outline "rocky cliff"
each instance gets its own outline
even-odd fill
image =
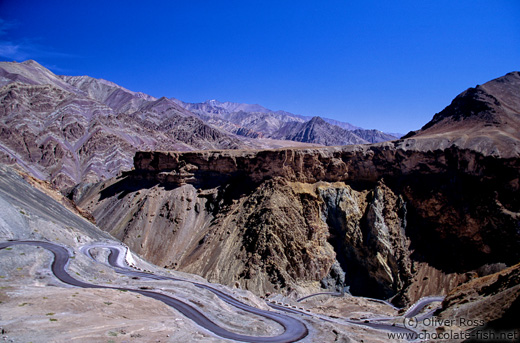
[[[335,289],[348,284],[354,294],[389,298],[400,291],[404,301],[433,293],[442,293],[466,279],[465,274],[487,263],[517,263],[520,244],[517,225],[519,216],[518,187],[519,159],[504,159],[483,155],[476,151],[454,148],[431,151],[409,150],[404,142],[370,146],[297,150],[291,149],[250,152],[231,151],[178,153],[168,152],[138,152],[135,158],[135,171],[92,190],[79,203],[92,211],[99,224],[155,263],[197,273],[216,281],[229,284],[237,283],[259,293],[294,289],[305,293],[305,287],[315,289],[322,284]],[[422,286],[429,277],[431,287]]]
[[[441,308],[436,314],[442,321],[453,320],[453,325],[449,328],[441,326],[441,331],[464,331],[469,330],[473,331],[470,337],[474,340],[481,340],[482,336],[477,336],[478,331],[491,335],[501,333],[509,333],[514,335],[507,338],[520,337],[520,327],[518,321],[520,314],[520,264],[507,268],[500,266],[487,266],[478,270],[474,279],[451,290],[443,303]],[[518,339],[509,339],[513,341]]]

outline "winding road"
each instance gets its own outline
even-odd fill
[[[443,296],[433,296],[429,297],[426,297],[422,298],[414,304],[408,309],[404,315],[405,318],[410,318],[415,317],[420,313],[422,309],[431,303],[436,302],[441,302],[445,299],[444,298]],[[431,315],[437,309],[433,309],[433,310],[427,313],[426,315]]]
[[[94,288],[113,289],[134,292],[160,301],[174,308],[193,321],[202,327],[220,337],[233,340],[247,342],[295,342],[302,339],[308,335],[308,330],[303,322],[293,317],[273,312],[261,310],[245,304],[218,290],[210,286],[197,283],[193,283],[199,287],[205,288],[213,292],[223,300],[243,310],[263,317],[274,321],[281,325],[285,330],[282,334],[275,336],[253,336],[243,335],[228,331],[209,319],[197,309],[190,305],[182,301],[171,296],[156,292],[145,290],[105,286],[87,283],[76,279],[67,273],[66,269],[70,260],[71,255],[65,247],[50,242],[36,241],[10,241],[6,242],[0,242],[0,250],[15,245],[22,245],[39,246],[50,251],[54,256],[51,267],[53,274],[63,283],[82,288]],[[130,270],[124,266],[119,265],[119,252],[118,248],[108,247],[111,252],[109,259],[109,263],[118,269],[118,272],[132,276],[144,276],[149,277],[153,275],[153,279],[168,279],[182,281],[186,280],[171,278]]]
[[[189,282],[198,287],[206,289],[214,293],[222,300],[236,307],[246,311],[258,314],[256,311],[268,312],[266,313],[272,316],[273,312],[263,311],[240,302],[232,297],[215,288],[205,284],[172,277],[158,275],[150,273],[138,271],[127,266],[124,255],[129,252],[125,247],[108,245],[98,243],[91,245],[82,247],[81,251],[94,260],[90,252],[91,248],[102,248],[109,249],[110,253],[108,257],[108,262],[116,271],[128,275],[159,280],[167,280]],[[409,328],[390,324],[367,321],[344,320],[344,324],[346,323],[355,325],[359,325],[375,329],[388,331],[398,333],[416,334],[417,333]],[[291,308],[276,304],[266,302],[269,307],[281,311],[297,315],[301,315],[311,317],[316,317],[316,316],[297,309]],[[415,310],[419,311],[430,302],[425,301],[413,306]],[[319,319],[337,324],[338,322],[319,315]],[[395,308],[391,303],[377,299],[372,299],[389,305]]]
[[[345,293],[337,292],[321,292],[317,293],[314,293],[300,298],[295,301],[300,302],[309,298],[321,295],[338,296],[343,296],[344,294]]]

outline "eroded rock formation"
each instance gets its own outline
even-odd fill
[[[229,284],[237,283],[259,293],[281,290],[299,289],[303,286],[314,288],[331,272],[333,263],[338,263],[353,293],[379,297],[389,297],[401,291],[402,302],[433,292],[442,293],[465,279],[464,274],[486,263],[501,262],[512,264],[519,259],[517,183],[519,160],[484,156],[478,152],[453,148],[435,151],[401,150],[406,141],[389,145],[296,150],[292,149],[252,152],[235,151],[174,153],[142,152],[135,155],[135,170],[106,185],[99,185],[80,200],[80,204],[91,210],[99,224],[155,263],[197,273],[216,281]],[[420,273],[433,280],[434,288],[413,288],[425,279],[414,280],[412,276]]]

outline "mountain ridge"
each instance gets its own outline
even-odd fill
[[[517,226],[520,210],[518,177],[520,168],[519,136],[507,133],[520,128],[518,121],[507,121],[520,117],[515,107],[504,109],[488,97],[464,107],[464,128],[452,119],[450,106],[441,118],[416,134],[399,140],[372,144],[296,149],[205,151],[184,152],[164,151],[143,151],[135,154],[133,170],[120,179],[112,179],[77,197],[78,203],[90,210],[101,226],[156,263],[202,275],[224,284],[238,283],[259,294],[270,292],[309,292],[321,284],[334,290],[349,285],[353,294],[383,298],[395,297],[395,301],[402,304],[417,300],[421,296],[445,294],[486,264],[506,263],[509,267],[518,262],[520,243]],[[485,87],[501,84],[517,95],[520,89],[514,78],[498,78]],[[302,132],[312,136],[314,126],[325,125],[322,118],[313,118]],[[488,107],[494,108],[496,116],[488,121]],[[146,212],[136,207],[136,200],[146,206]],[[126,216],[129,206],[134,215],[131,219]],[[462,92],[459,98],[472,93]]]
[[[467,148],[484,151],[488,154],[504,156],[518,156],[520,152],[520,133],[519,129],[520,125],[520,72],[512,72],[477,86],[469,88],[454,98],[450,105],[437,114],[419,130],[410,132],[402,138],[407,140],[413,144],[421,144],[427,141],[429,145],[443,147],[453,145],[463,148]]]
[[[269,296],[276,292],[277,299],[294,299],[310,293],[343,291],[347,285],[354,295],[390,299],[399,306],[410,304],[424,296],[447,295],[440,315],[447,320],[458,318],[490,320],[509,319],[518,327],[520,236],[520,182],[520,73],[514,72],[463,92],[421,129],[397,140],[371,144],[310,148],[244,149],[259,142],[218,129],[165,97],[144,99],[141,95],[89,77],[57,77],[32,61],[0,69],[0,137],[1,159],[12,159],[57,184],[84,210],[88,210],[102,229],[121,240],[146,259],[166,268],[195,273],[215,282]],[[89,236],[81,236],[65,222],[72,214],[46,197],[36,196],[17,174],[0,165],[0,199],[13,221],[0,220],[0,230],[6,238],[47,238],[75,247]],[[299,140],[334,139],[340,135],[326,130],[344,130],[316,116],[309,121],[291,122],[290,134]],[[16,254],[18,264],[7,263],[9,280],[22,290],[25,282],[13,266],[23,272],[26,249]],[[275,114],[238,111],[232,115],[261,127]],[[109,237],[78,216],[75,221],[98,237]],[[223,305],[204,300],[204,294],[188,289],[206,307]],[[21,310],[22,296],[10,301],[9,308]],[[36,274],[39,289],[48,279],[49,274]],[[327,315],[333,311],[320,300],[317,304]],[[231,129],[248,130],[236,124],[221,121]],[[333,302],[361,300],[348,295]],[[285,118],[279,113],[279,122],[270,123],[273,131]],[[368,310],[352,314],[367,319]],[[22,199],[6,207],[5,200]],[[76,255],[71,264],[87,257]],[[49,220],[43,229],[40,216]],[[258,132],[250,129],[243,135],[253,135]],[[128,165],[128,157],[133,154],[133,164]],[[33,298],[33,308],[42,302]],[[108,303],[100,304],[105,314]]]
[[[215,100],[210,100],[200,103],[188,103],[171,98],[181,106],[200,116],[204,120],[222,129],[235,134],[251,137],[266,137],[270,138],[328,145],[342,145],[375,143],[399,138],[390,134],[386,134],[378,130],[368,130],[343,122],[328,118],[322,118],[318,116],[302,116],[283,111],[273,111],[260,105],[228,102],[222,102]],[[317,139],[309,139],[309,135],[304,132],[310,126],[314,126],[314,123],[308,123],[318,117],[323,121],[318,125],[323,126],[322,130],[335,137],[322,137],[311,135]],[[304,130],[300,132],[292,132],[284,134],[284,131],[294,131],[295,129]],[[245,116],[249,118],[245,121],[240,119]],[[342,130],[335,129],[331,126],[336,126]],[[297,125],[307,123],[307,125]]]

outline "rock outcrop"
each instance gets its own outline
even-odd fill
[[[520,264],[511,267],[489,275],[482,269],[476,273],[476,278],[450,291],[437,315],[443,321],[457,319],[449,329],[454,330],[472,332],[471,337],[477,340],[482,338],[475,335],[478,332],[490,335],[506,334],[513,335],[511,341],[517,340],[520,335],[520,327],[517,322],[520,315]]]
[[[332,277],[335,281],[327,286],[340,291],[348,284],[354,293],[389,297],[403,287],[410,274],[411,262],[406,254],[409,242],[402,232],[402,203],[384,183],[380,182],[371,190],[358,191],[342,182],[333,183],[323,182],[313,183],[291,182],[279,177],[267,180],[254,187],[244,179],[240,182],[231,182],[222,187],[207,188],[186,184],[179,186],[143,179],[136,175],[126,175],[120,179],[102,183],[82,194],[78,201],[81,206],[90,210],[100,225],[149,260],[159,265],[201,275],[212,281],[243,287],[261,294],[272,292],[289,292],[293,290],[300,294],[319,289],[324,280]],[[372,251],[378,248],[377,257]]]

